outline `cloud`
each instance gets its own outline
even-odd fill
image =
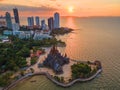
[[[19,9],[19,11],[24,11],[22,12],[26,11],[30,11],[34,12],[38,11],[43,12],[52,11],[56,11],[58,9],[48,6],[44,6],[36,7],[30,6],[16,5],[2,4],[0,4],[0,11],[11,11],[14,7],[15,9],[15,7]]]

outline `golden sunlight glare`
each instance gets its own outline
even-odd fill
[[[73,12],[74,8],[75,7],[71,6],[69,8],[68,6],[68,10],[71,14]]]

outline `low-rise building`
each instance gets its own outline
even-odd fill
[[[28,39],[32,37],[32,33],[29,31],[23,31],[19,34],[19,38],[22,39]]]
[[[36,31],[33,38],[35,40],[39,40],[45,39],[48,38],[46,39],[51,38],[53,37],[51,36],[50,35],[45,33],[42,31]]]
[[[12,35],[13,33],[13,31],[5,30],[3,32],[4,35]]]
[[[18,35],[23,31],[13,31],[13,35]]]
[[[9,38],[7,37],[9,36],[0,36],[0,41],[1,43],[10,42]]]

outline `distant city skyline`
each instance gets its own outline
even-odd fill
[[[95,0],[97,1],[93,0],[79,0],[75,1],[73,0],[69,0],[69,2],[64,0],[38,0],[40,1],[36,0],[19,0],[21,1],[15,0],[0,0],[0,15],[4,15],[4,13],[8,11],[9,13],[10,11],[12,17],[13,15],[12,9],[16,7],[17,8],[18,8],[20,15],[21,16],[30,16],[28,15],[37,16],[35,15],[40,16],[50,16],[54,14],[55,12],[59,12],[61,15],[62,16],[75,16],[80,17],[97,16],[120,16],[120,0]]]

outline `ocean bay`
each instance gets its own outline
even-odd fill
[[[111,90],[119,90],[120,86],[120,70],[119,66],[120,62],[120,47],[119,49],[120,44],[119,39],[120,41],[120,34],[119,36],[120,30],[120,24],[119,26],[120,21],[120,17],[103,17],[97,18],[99,17],[85,18],[66,17],[62,17],[64,18],[61,18],[61,26],[71,27],[71,28],[75,29],[72,33],[64,35],[65,36],[58,36],[57,39],[60,39],[66,42],[67,46],[63,48],[59,48],[59,49],[63,54],[66,52],[68,56],[69,57],[73,59],[80,60],[90,60],[88,61],[100,60],[102,64],[103,68],[103,70],[102,74],[93,80],[89,82],[83,83],[78,83],[69,88],[66,88],[66,90],[89,90],[87,89],[96,90],[100,89]],[[10,90],[34,90],[32,89],[39,90],[63,90],[65,89],[58,86],[57,86],[43,76],[35,76],[30,79],[19,83],[17,86]],[[30,82],[32,78],[33,79],[37,80],[36,82],[32,83]],[[25,24],[27,22],[21,21]]]

